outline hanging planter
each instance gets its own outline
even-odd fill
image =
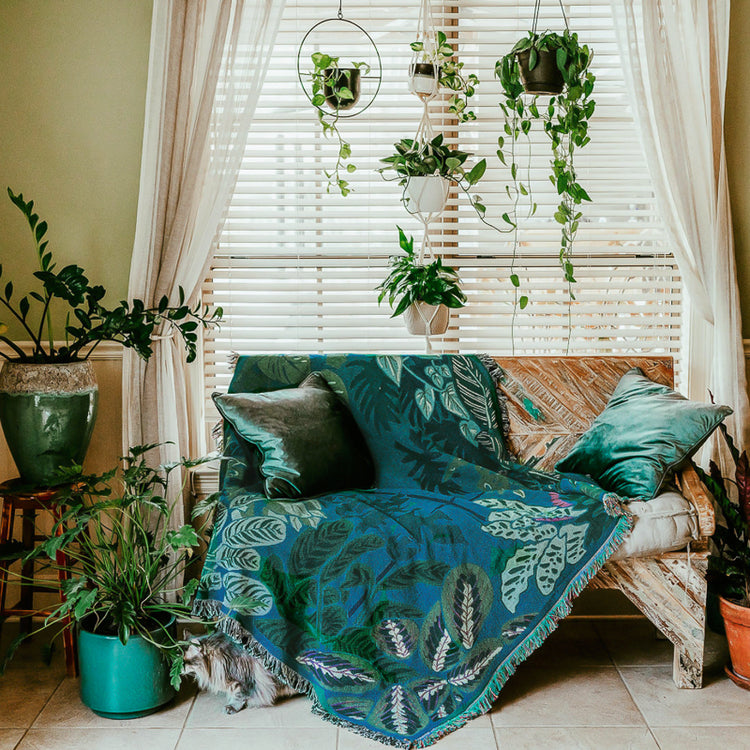
[[[392,318],[404,314],[408,332],[419,335],[440,335],[447,330],[451,309],[462,308],[466,303],[466,297],[459,286],[460,280],[455,269],[445,265],[439,257],[427,264],[415,254],[413,237],[407,238],[399,226],[399,244],[405,255],[390,256],[389,263],[391,270],[389,275],[377,288],[380,292],[378,303],[386,299],[393,309]]]
[[[437,95],[440,86],[439,81],[442,71],[442,67],[433,63],[427,62],[412,62],[409,67],[409,87],[410,91],[418,96],[431,98]]]
[[[438,213],[443,211],[447,202],[450,184],[449,179],[435,173],[434,175],[409,177],[405,187],[405,197],[408,210],[415,213],[427,214]]]
[[[537,95],[557,95],[562,93],[564,85],[563,73],[558,65],[556,49],[560,49],[560,47],[549,49],[533,46],[516,53],[519,66],[519,75],[526,93]],[[523,40],[524,44],[532,40]]]
[[[361,86],[360,69],[356,67],[345,68],[327,67],[321,81],[326,103],[331,110],[338,111],[347,111],[355,107],[361,96]]]
[[[370,107],[379,92],[382,80],[382,65],[379,52],[372,38],[359,24],[344,17],[340,2],[337,17],[325,19],[313,25],[304,36],[297,51],[297,71],[300,84],[306,96],[317,111],[318,120],[325,136],[335,138],[337,142],[337,158],[333,169],[323,171],[328,181],[327,192],[337,189],[344,198],[352,191],[348,176],[356,171],[356,165],[350,162],[351,146],[343,137],[339,128],[339,120],[358,116]],[[363,37],[371,54],[370,61],[362,60],[343,63],[341,56],[322,51],[314,44],[310,53],[310,41],[315,33],[328,28],[337,24],[340,31],[353,31]],[[303,70],[302,59],[309,59],[312,64],[311,68]]]
[[[430,305],[422,301],[416,301],[405,310],[404,317],[408,332],[413,335],[442,335],[446,333],[450,320],[450,308],[444,305]]]

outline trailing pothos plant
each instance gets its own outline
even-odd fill
[[[695,469],[715,499],[720,515],[712,540],[715,546],[715,553],[709,557],[709,577],[723,597],[734,601],[744,607],[750,607],[750,462],[746,451],[740,452],[725,425],[721,423],[719,427],[733,464],[732,476],[723,477],[717,462],[710,460],[708,473],[696,464]]]
[[[170,489],[182,471],[209,461],[211,457],[181,460],[154,468],[146,461],[146,455],[158,444],[133,447],[117,467],[103,473],[87,475],[76,465],[60,470],[60,481],[65,483],[57,491],[55,498],[65,509],[53,528],[50,536],[23,557],[23,561],[45,561],[47,569],[59,570],[63,567],[58,553],[64,553],[68,561],[65,569],[71,576],[61,584],[64,600],[53,606],[40,627],[31,633],[19,635],[11,644],[0,666],[0,673],[24,639],[50,627],[53,632],[51,643],[66,630],[80,625],[91,632],[117,636],[124,645],[135,634],[154,645],[170,660],[173,686],[179,686],[183,647],[172,626],[173,620],[191,618],[191,603],[199,582],[193,578],[183,585],[185,574],[201,544],[207,542],[208,511],[217,502],[218,492],[195,506],[193,518],[205,517],[203,522],[170,529],[170,521],[183,496],[179,491],[174,501]],[[59,584],[41,572],[31,580],[18,573],[19,578],[45,590],[55,591]]]
[[[414,248],[413,237],[407,238],[402,229],[398,226],[399,244],[405,254],[391,256],[389,260],[390,272],[387,277],[377,288],[380,292],[378,299],[379,305],[385,298],[393,309],[392,318],[402,314],[413,304],[420,301],[433,306],[443,305],[453,309],[462,308],[466,303],[466,297],[460,288],[460,280],[457,272],[454,268],[444,265],[440,256],[427,265],[420,263]]]
[[[335,136],[338,143],[337,160],[333,170],[325,170],[324,174],[328,180],[327,193],[334,187],[345,197],[353,190],[344,175],[356,172],[356,165],[348,161],[351,156],[351,146],[342,136],[338,126],[340,112],[347,110],[356,104],[359,97],[359,76],[370,73],[370,66],[365,62],[352,62],[350,67],[339,67],[340,58],[317,51],[311,55],[313,69],[307,74],[311,80],[312,92],[311,102],[316,108],[319,122],[326,137]]]
[[[471,195],[470,191],[482,178],[486,170],[486,160],[482,159],[467,171],[466,162],[471,154],[452,147],[444,142],[443,134],[439,134],[429,141],[422,141],[414,139],[403,139],[394,144],[395,152],[379,161],[387,165],[377,170],[383,175],[391,171],[395,172],[399,185],[406,187],[410,178],[437,175],[454,182],[466,193],[475,209],[482,215],[487,210],[481,201],[481,197]]]
[[[521,39],[495,66],[495,75],[500,80],[504,97],[500,104],[504,117],[504,134],[498,138],[497,156],[510,170],[512,183],[505,188],[513,203],[513,211],[503,217],[507,224],[517,230],[519,198],[529,196],[531,214],[536,210],[531,193],[530,181],[523,182],[519,177],[522,170],[518,156],[518,142],[528,138],[534,122],[540,122],[550,141],[552,152],[550,179],[561,199],[553,217],[561,226],[559,259],[571,298],[575,298],[571,288],[574,283],[573,245],[583,215],[579,204],[592,199],[578,181],[574,161],[576,149],[585,147],[589,142],[589,123],[596,106],[593,97],[595,76],[590,69],[593,53],[589,47],[579,43],[577,34],[567,30],[560,35],[554,32],[532,33]],[[537,96],[526,101],[519,56],[528,51],[528,69],[538,66],[541,52],[554,52],[554,59],[563,80],[562,92],[549,98],[548,102],[540,102]]]
[[[417,40],[410,44],[411,49],[419,54],[419,61],[434,67],[433,75],[437,80],[437,85],[452,92],[448,102],[448,110],[455,115],[460,123],[476,120],[476,114],[468,108],[470,98],[474,95],[476,87],[479,83],[478,77],[474,74],[467,74],[463,73],[464,63],[457,60],[455,49],[448,41],[445,32],[437,31],[433,38],[427,41]]]
[[[62,363],[86,360],[102,341],[113,341],[133,350],[146,361],[152,355],[152,336],[157,329],[174,330],[183,338],[188,362],[195,360],[197,352],[197,329],[217,323],[223,314],[221,308],[209,309],[198,304],[193,307],[186,305],[183,288],[178,288],[178,305],[171,305],[167,296],[163,296],[155,306],[149,307],[141,300],[123,301],[111,308],[104,305],[105,290],[103,286],[91,284],[83,269],[73,263],[58,269],[46,238],[48,226],[35,212],[33,200],[25,201],[22,194],[16,194],[8,187],[8,194],[12,202],[23,214],[32,232],[39,268],[33,275],[40,283],[40,288],[16,298],[14,283],[8,280],[0,291],[0,310],[5,313],[0,319],[0,340],[12,350],[12,355],[0,351],[0,355],[7,360],[32,363]],[[22,327],[24,340],[32,341],[31,353],[27,353],[7,335],[7,327],[2,319],[14,319]],[[54,338],[53,315],[65,313],[64,335],[66,344],[57,347]],[[4,271],[0,264],[0,279]]]

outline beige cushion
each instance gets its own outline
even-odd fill
[[[648,501],[631,502],[627,507],[634,516],[634,527],[628,536],[610,559],[619,560],[635,557],[647,557],[670,551],[684,549],[690,540],[699,538],[699,531],[697,513],[691,504],[682,496],[675,492],[665,492]]]

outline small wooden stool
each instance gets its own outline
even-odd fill
[[[0,483],[0,497],[2,501],[2,514],[0,518],[0,547],[18,549],[17,560],[34,547],[34,543],[48,538],[36,533],[36,514],[42,511],[49,512],[55,525],[62,517],[62,506],[54,501],[58,491],[54,489],[31,490],[21,484],[20,479]],[[50,614],[49,610],[33,609],[33,593],[50,589],[33,585],[29,580],[33,575],[34,560],[23,563],[19,585],[21,592],[19,602],[14,607],[6,607],[5,602],[8,584],[9,569],[14,560],[0,560],[0,627],[5,618],[15,615],[21,617],[21,631],[29,632],[32,616],[46,616]],[[77,676],[78,670],[75,636],[73,629],[68,626],[63,634],[63,641],[67,676]],[[57,551],[56,558],[61,601],[64,599],[62,583],[71,577],[67,555],[62,551]],[[22,542],[17,546],[12,540],[16,510],[22,512]],[[58,526],[55,535],[62,535],[63,529]]]

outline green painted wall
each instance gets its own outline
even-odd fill
[[[5,190],[8,185],[34,199],[38,210],[50,225],[49,239],[61,265],[75,262],[86,270],[90,279],[107,287],[111,303],[125,296],[134,235],[147,76],[152,0],[0,0],[0,195],[0,260],[4,268],[4,280],[11,276],[17,288],[31,288],[36,261],[30,232],[21,214],[8,200]]]
[[[738,274],[743,317],[744,338],[750,338],[750,259],[750,126],[750,97],[740,96],[745,88],[750,94],[750,82],[747,74],[750,68],[750,4],[745,0],[734,0],[731,5],[729,66],[725,120],[725,132]]]

